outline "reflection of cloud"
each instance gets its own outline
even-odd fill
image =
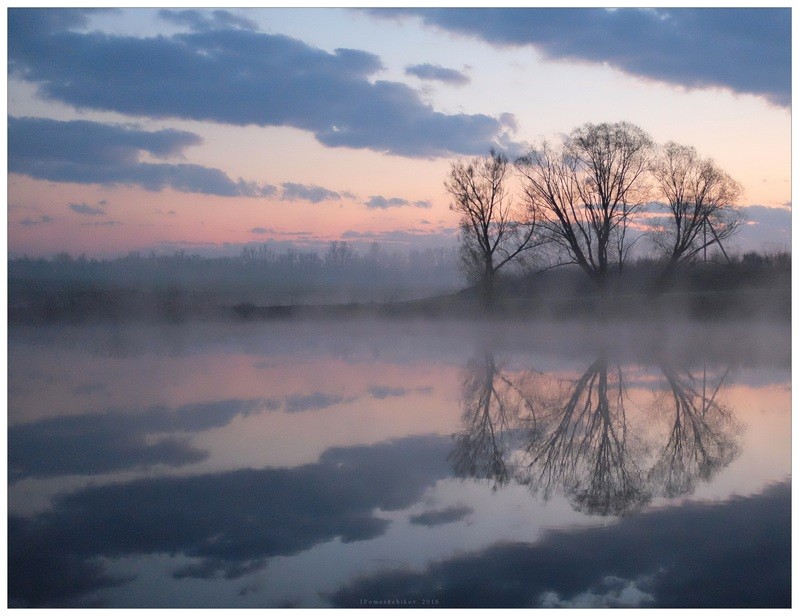
[[[689,87],[726,87],[736,92],[763,95],[775,104],[789,106],[791,98],[791,14],[789,8],[767,9],[584,9],[523,8],[519,9],[444,9],[371,9],[372,15],[395,18],[404,15],[417,15],[426,24],[463,35],[472,36],[498,46],[532,46],[550,58],[593,62],[608,65],[634,75]]]
[[[355,396],[348,397],[321,392],[291,394],[281,398],[234,399],[190,404],[171,409],[160,406],[127,412],[111,411],[46,419],[8,428],[9,481],[15,482],[28,477],[98,474],[123,469],[156,465],[182,466],[200,461],[207,457],[207,452],[193,448],[185,435],[227,425],[234,417],[263,411],[293,413],[318,411],[356,400]],[[372,387],[368,392],[376,399],[401,396],[414,392],[429,393],[429,388],[407,390],[402,388]],[[89,383],[75,387],[73,393],[77,395],[91,395],[105,390],[103,383]]]
[[[132,413],[110,412],[59,417],[10,427],[8,431],[8,461],[9,481],[13,482],[28,477],[59,476],[74,474],[93,474],[158,464],[181,466],[205,459],[208,453],[194,448],[181,433],[198,432],[226,425],[237,415],[244,415],[264,409],[276,410],[276,402],[265,399],[251,399],[189,404],[175,409],[169,409],[159,406]],[[96,392],[93,383],[75,391],[83,394]]]
[[[611,526],[569,530],[550,530],[536,543],[503,543],[429,564],[424,571],[396,570],[358,580],[334,593],[330,598],[336,607],[356,606],[361,597],[401,597],[421,603],[421,598],[437,597],[440,607],[509,607],[586,604],[591,600],[603,605],[627,603],[636,598],[644,605],[660,607],[789,607],[791,602],[791,483],[782,483],[767,488],[762,494],[720,503],[688,503],[681,506],[653,510],[635,517],[625,518]]]
[[[163,16],[194,26],[194,32],[145,38],[75,30],[87,24],[84,11],[12,9],[8,15],[8,45],[9,75],[37,84],[39,95],[83,109],[111,111],[138,116],[169,117],[236,125],[287,126],[312,132],[318,141],[330,147],[363,148],[411,157],[434,157],[455,154],[480,154],[510,137],[498,119],[484,114],[447,114],[435,111],[415,90],[403,83],[374,79],[384,66],[378,57],[365,51],[338,48],[331,53],[286,36],[243,29],[227,16],[208,18],[203,15],[171,12]]]
[[[420,514],[412,515],[409,519],[411,524],[425,526],[429,527],[452,523],[462,520],[469,514],[473,513],[473,509],[467,506],[453,506],[442,510],[436,510],[426,511]]]
[[[169,129],[156,131],[139,130],[123,125],[113,125],[87,121],[61,121],[39,118],[22,118],[8,117],[8,171],[50,181],[113,185],[120,184],[138,185],[147,190],[156,191],[171,188],[178,191],[227,196],[270,196],[276,193],[275,186],[232,180],[222,170],[191,164],[148,163],[140,161],[140,154],[145,153],[158,158],[178,157],[186,147],[201,143],[200,137],[193,133]],[[80,213],[89,214],[85,205],[71,208]]]
[[[543,594],[540,599],[540,608],[580,608],[639,607],[649,605],[654,602],[654,597],[640,589],[640,585],[646,585],[651,582],[652,576],[645,576],[640,580],[626,580],[612,576],[607,576],[593,588],[566,600],[561,599],[556,593],[550,591]]]
[[[57,498],[51,510],[29,518],[9,516],[9,600],[12,604],[55,605],[78,599],[84,591],[114,584],[94,563],[99,559],[165,553],[181,554],[196,559],[196,563],[175,572],[175,577],[213,577],[222,574],[230,578],[261,568],[271,556],[294,554],[338,537],[343,542],[367,540],[383,534],[390,522],[374,516],[374,511],[405,509],[419,500],[426,489],[449,474],[446,459],[449,438],[434,436],[406,438],[376,445],[328,449],[316,463],[291,468],[245,469],[208,475],[143,479],[128,483],[90,487]]]

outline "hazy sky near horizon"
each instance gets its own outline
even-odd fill
[[[279,8],[220,10],[218,9],[9,9],[8,17],[8,251],[12,255],[47,256],[59,251],[105,256],[148,250],[238,254],[244,245],[266,242],[306,249],[341,240],[403,248],[454,245],[458,225],[443,186],[451,161],[499,148],[515,154],[542,138],[555,139],[583,123],[629,121],[648,131],[656,142],[675,141],[695,146],[744,185],[740,204],[748,216],[747,249],[768,242],[788,248],[790,241],[791,171],[791,9],[342,9]]]

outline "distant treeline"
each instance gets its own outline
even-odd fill
[[[60,254],[50,259],[16,258],[8,262],[8,304],[10,323],[83,322],[137,318],[179,320],[190,317],[219,318],[247,312],[247,307],[323,304],[388,304],[422,317],[428,308],[439,315],[463,313],[457,304],[420,302],[412,306],[408,301],[442,295],[461,298],[468,304],[469,290],[454,295],[463,285],[455,248],[391,253],[375,245],[362,254],[344,242],[332,242],[323,254],[290,250],[280,253],[265,247],[247,248],[237,257],[206,258],[182,253],[143,256],[136,253],[106,261]],[[669,297],[690,296],[716,313],[749,301],[756,310],[760,301],[783,313],[790,308],[791,256],[788,252],[751,253],[687,265],[679,272]],[[598,291],[575,266],[560,266],[552,269],[522,272],[518,270],[500,279],[497,299],[537,314],[578,313]],[[617,295],[635,305],[644,300],[663,263],[647,257],[628,262],[615,280]]]
[[[162,316],[205,313],[239,303],[262,305],[365,302],[386,302],[424,297],[458,290],[462,284],[458,269],[456,248],[434,248],[418,251],[391,251],[374,244],[361,254],[345,241],[333,241],[323,253],[289,250],[278,252],[266,246],[244,248],[239,256],[210,258],[178,252],[168,255],[131,253],[123,257],[100,260],[61,253],[51,258],[15,258],[8,262],[9,294],[9,316],[11,320],[49,320],[63,317],[100,314],[122,318],[127,314]]]

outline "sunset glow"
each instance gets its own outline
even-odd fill
[[[109,257],[135,251],[239,254],[244,246],[258,244],[319,250],[332,240],[344,240],[361,249],[373,241],[398,249],[455,245],[457,222],[442,184],[454,159],[486,153],[491,146],[516,154],[543,137],[553,139],[586,122],[627,121],[639,125],[658,142],[675,141],[694,146],[740,181],[745,188],[739,204],[751,221],[738,240],[741,249],[761,249],[765,243],[790,245],[790,10],[784,9],[750,11],[597,9],[500,11],[475,21],[474,11],[370,11],[357,9],[125,10],[10,10],[9,15],[9,122],[8,249],[11,256],[51,256],[59,252]],[[632,23],[639,29],[626,50],[612,47],[613,32]],[[505,26],[514,21],[531,25],[527,34]],[[708,61],[694,66],[698,52]]]

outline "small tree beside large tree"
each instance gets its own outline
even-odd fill
[[[495,281],[498,272],[509,264],[524,257],[525,253],[535,246],[535,215],[522,205],[514,201],[510,185],[513,175],[513,168],[506,155],[492,149],[487,156],[479,157],[467,161],[459,160],[453,163],[445,187],[452,198],[450,209],[460,214],[460,254],[462,266],[468,278],[478,286],[483,306],[488,309],[494,305]]]
[[[663,290],[680,264],[693,262],[701,252],[705,255],[708,247],[717,245],[723,250],[722,241],[737,232],[745,218],[733,207],[741,192],[741,186],[710,159],[700,157],[694,148],[670,142],[661,147],[652,166],[652,173],[661,196],[668,208],[668,214],[656,224],[651,236],[659,252],[665,259],[665,266],[657,282],[657,290]]]

